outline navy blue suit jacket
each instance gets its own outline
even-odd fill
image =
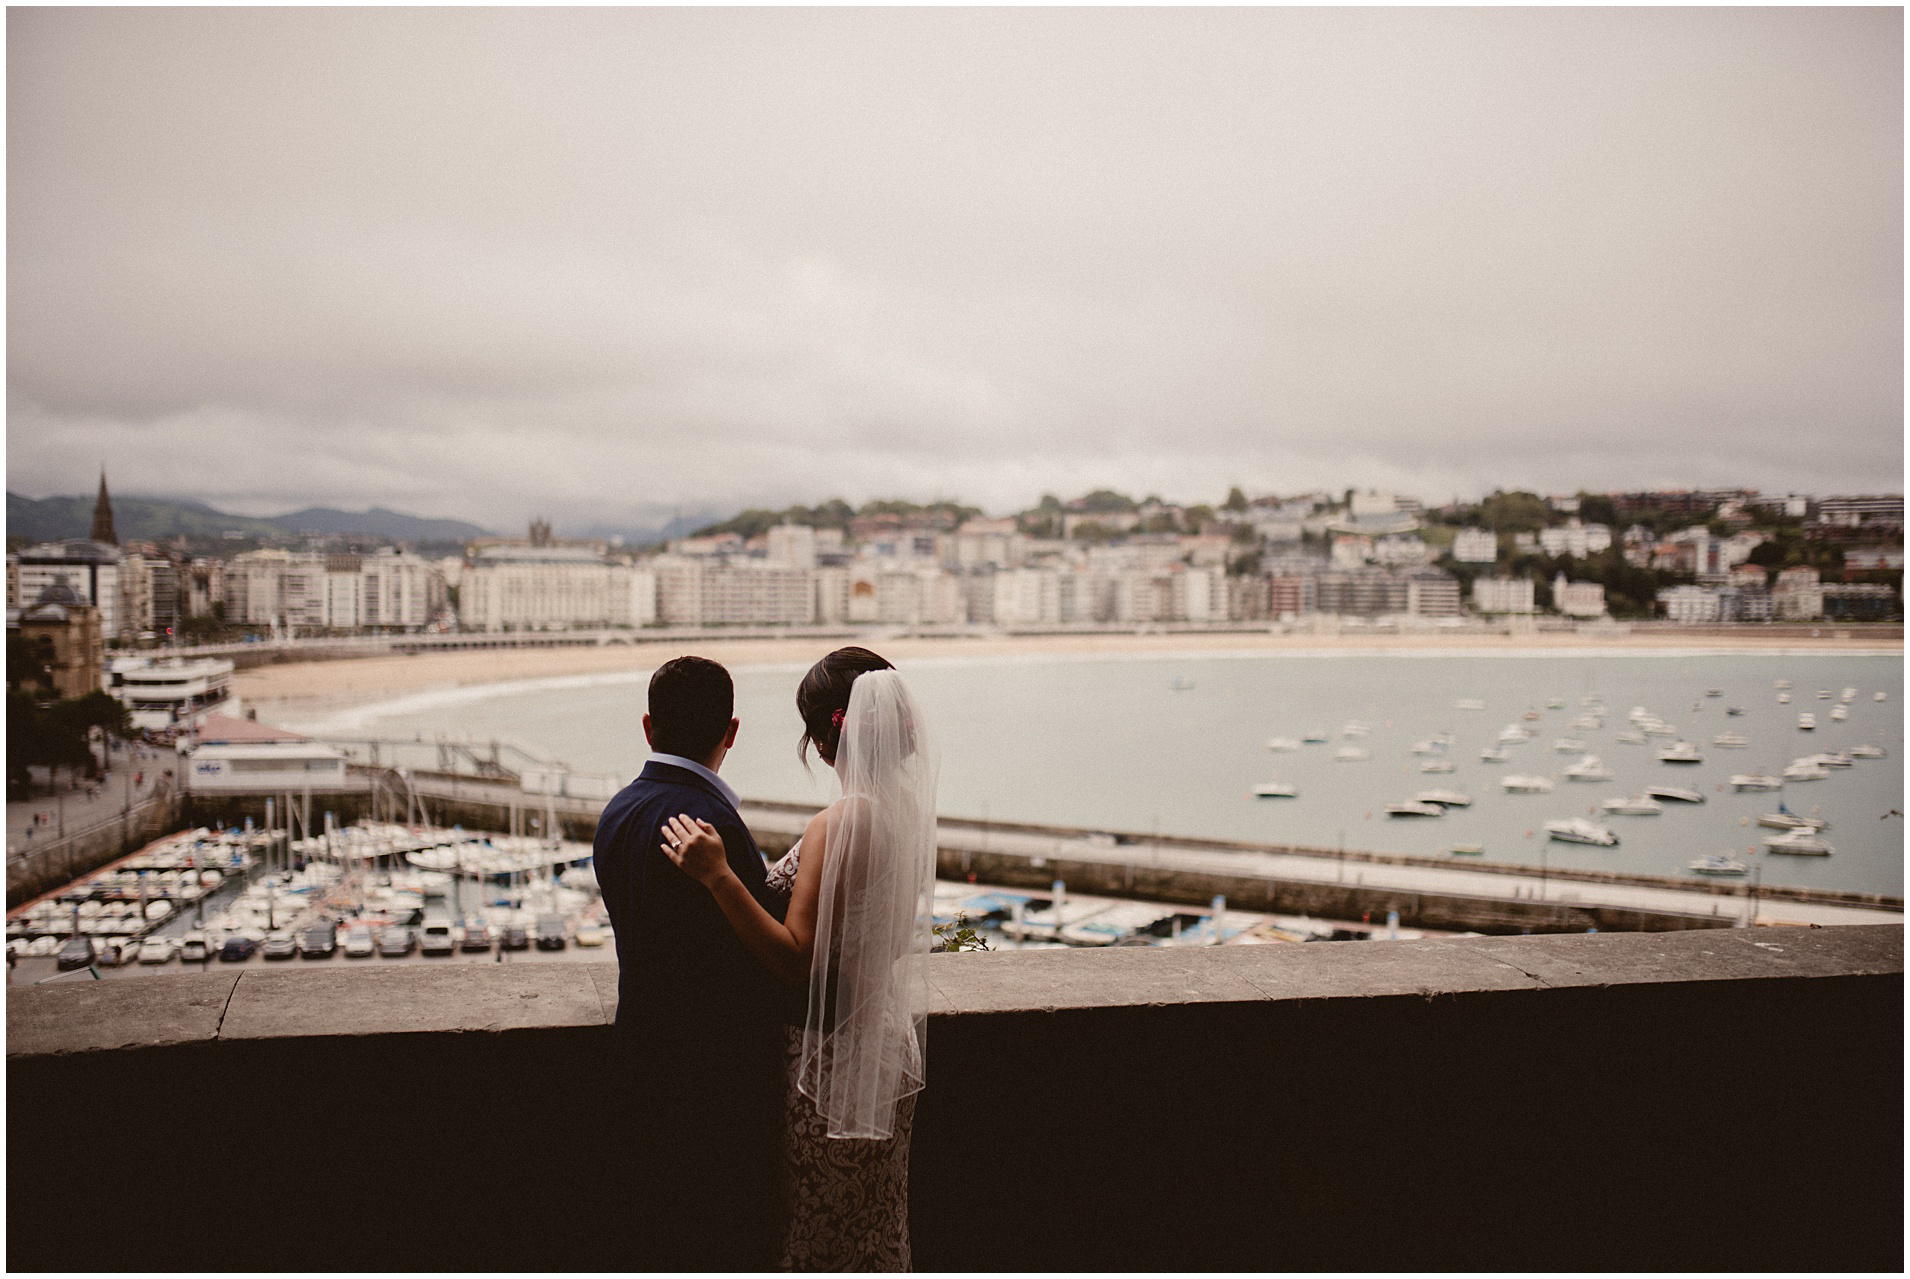
[[[774,1185],[784,1088],[781,989],[766,968],[744,948],[707,889],[680,870],[661,850],[663,822],[681,813],[708,822],[722,834],[730,866],[756,899],[779,920],[787,906],[765,890],[766,864],[739,815],[715,785],[686,769],[653,761],[604,808],[595,837],[595,867],[615,936],[619,966],[619,999],[603,1113],[619,1130],[638,1250],[628,1261],[637,1269],[750,1270],[774,1266]]]

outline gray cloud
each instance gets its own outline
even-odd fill
[[[1555,489],[1734,483],[1828,491],[1900,487],[1902,467],[1902,13],[1894,9],[1371,10],[16,9],[9,12],[9,487],[32,494],[85,491],[102,460],[122,490],[198,496],[248,510],[372,502],[509,526],[539,512],[581,524],[650,509],[953,494],[998,510],[1101,483],[1199,500],[1235,483],[1272,490],[1387,483],[1432,499],[1503,485]]]

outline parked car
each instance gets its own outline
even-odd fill
[[[103,940],[98,944],[98,953],[97,962],[104,966],[117,967],[135,962],[140,944],[130,938],[120,938],[116,937]]]
[[[182,939],[179,950],[179,957],[182,963],[205,963],[211,958],[206,938],[202,933],[189,933]]]
[[[319,959],[330,958],[337,950],[336,929],[329,921],[309,926],[297,934],[296,945],[301,957],[307,959]]]
[[[369,957],[376,953],[376,944],[372,931],[368,926],[356,925],[348,931],[345,946],[345,953],[348,958]]]
[[[143,965],[155,965],[169,962],[177,950],[172,938],[154,937],[148,939],[139,949],[138,962]]]
[[[289,932],[280,931],[270,934],[260,948],[262,956],[265,960],[288,960],[294,958],[298,952],[296,938]]]
[[[60,970],[75,970],[87,967],[95,962],[95,951],[91,939],[81,934],[75,934],[59,948],[56,954],[56,967]]]
[[[426,912],[424,924],[420,938],[420,952],[427,955],[448,955],[454,953],[457,944],[453,935],[450,917],[435,911]]]
[[[460,948],[465,951],[489,951],[493,941],[493,936],[489,926],[479,920],[465,923]]]
[[[527,949],[531,942],[526,929],[518,925],[507,925],[501,930],[499,938],[499,948],[506,951]]]
[[[243,962],[250,959],[259,947],[259,943],[243,933],[234,933],[226,937],[220,948],[218,958],[223,962]]]
[[[575,944],[580,947],[600,947],[605,944],[606,930],[596,922],[580,923],[575,935]]]
[[[376,950],[381,957],[402,957],[410,954],[416,945],[416,936],[413,930],[407,927],[394,927],[386,929],[379,935]]]
[[[553,950],[565,949],[566,943],[566,927],[562,915],[546,914],[539,917],[536,922],[536,945],[538,949]]]

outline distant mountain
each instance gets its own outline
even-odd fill
[[[608,541],[616,537],[627,547],[638,547],[657,544],[690,534],[699,529],[726,518],[725,514],[710,510],[705,510],[690,514],[677,516],[652,525],[614,525],[603,523],[557,528],[557,535],[567,538]]]
[[[381,508],[355,513],[319,507],[275,517],[270,521],[284,531],[326,534],[358,534],[408,542],[461,542],[487,534],[488,530],[469,522],[416,517]]]
[[[311,508],[280,517],[258,518],[227,514],[196,500],[168,500],[115,496],[112,500],[116,532],[122,540],[162,541],[179,536],[216,539],[231,531],[247,537],[278,540],[304,532],[324,534],[356,534],[409,542],[461,542],[487,532],[482,527],[461,521],[418,518],[379,508],[358,514],[327,508]],[[7,492],[6,531],[9,537],[22,536],[34,542],[87,537],[90,532],[95,498],[57,496],[38,500]]]

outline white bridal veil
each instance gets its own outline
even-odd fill
[[[886,1138],[892,1135],[897,1102],[924,1086],[926,962],[931,943],[938,759],[918,708],[896,671],[862,673],[853,684],[835,758],[844,797],[828,829],[798,1087],[814,1102],[831,1138]]]

